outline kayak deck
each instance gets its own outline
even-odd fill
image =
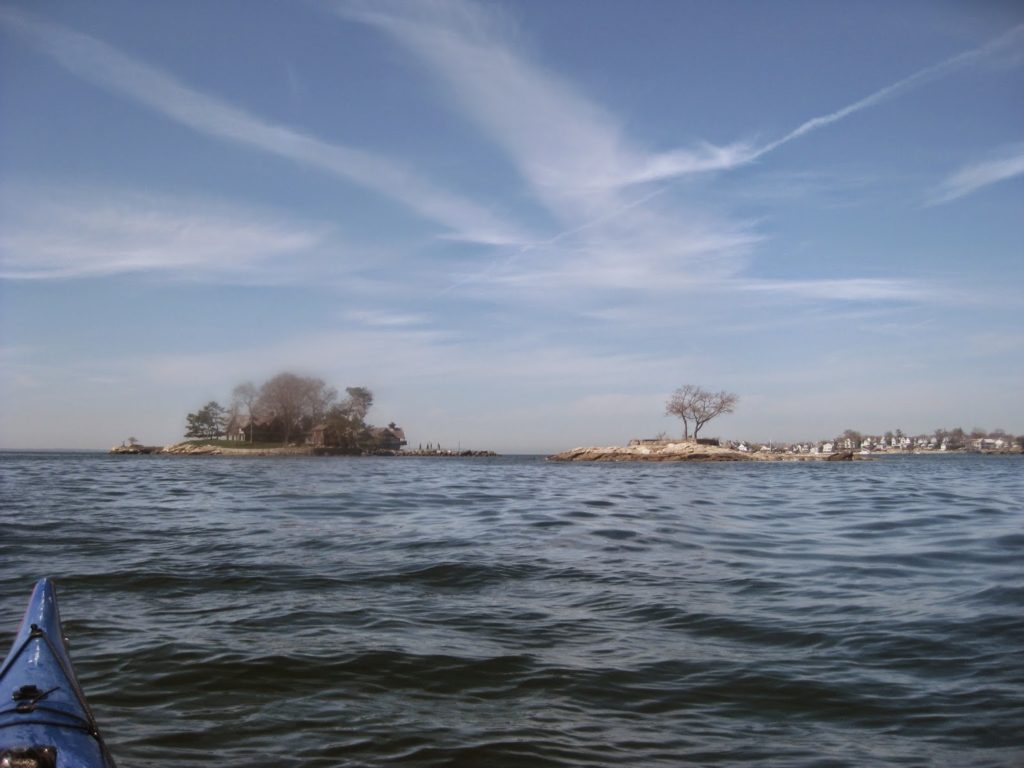
[[[23,620],[10,651],[0,669],[0,768],[113,768],[114,762],[106,748],[73,669],[62,630],[54,583],[51,579],[41,579],[35,586]]]

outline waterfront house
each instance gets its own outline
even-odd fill
[[[225,429],[225,439],[232,441],[245,441],[249,439],[250,420],[250,416],[233,413],[229,419]]]
[[[374,436],[377,440],[378,446],[381,450],[397,451],[407,444],[404,430],[391,421],[387,427],[374,430]]]

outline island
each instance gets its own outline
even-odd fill
[[[186,416],[185,441],[161,447],[144,445],[133,437],[110,449],[111,454],[134,455],[165,454],[191,456],[320,456],[487,457],[498,455],[491,451],[442,448],[438,443],[407,450],[406,432],[393,421],[381,428],[368,423],[366,417],[373,404],[373,394],[366,386],[346,387],[344,397],[322,379],[286,372],[278,374],[259,386],[249,382],[235,386],[228,408],[213,400]]]
[[[717,441],[692,439],[677,441],[652,439],[648,440],[632,440],[627,446],[579,447],[547,457],[551,461],[571,462],[578,461],[603,462],[643,461],[654,462],[675,462],[690,461],[701,462],[724,461],[853,461],[856,456],[851,450],[825,454],[821,453],[780,453],[768,451],[745,451],[718,445]]]
[[[1015,437],[1000,429],[989,432],[977,427],[968,434],[960,427],[951,430],[937,429],[930,435],[909,436],[900,429],[879,435],[864,435],[850,428],[834,439],[792,443],[724,442],[717,438],[698,438],[699,431],[711,420],[734,411],[739,399],[736,394],[723,390],[715,392],[693,384],[685,384],[677,389],[666,403],[665,414],[682,419],[683,437],[674,441],[663,434],[653,439],[633,439],[626,446],[578,447],[547,457],[552,461],[586,461],[611,462],[634,461],[670,462],[689,461],[845,461],[866,459],[881,455],[977,453],[984,455],[1024,455],[1024,436]]]

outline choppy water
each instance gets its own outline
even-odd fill
[[[116,457],[93,454],[0,454],[0,639],[5,653],[36,577],[54,574],[79,676],[121,766],[679,766],[1024,765],[1024,460],[1017,458],[918,458],[842,464],[566,465],[531,459],[451,460]]]

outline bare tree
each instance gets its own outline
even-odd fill
[[[327,385],[323,380],[316,378],[303,379],[305,385],[304,402],[304,411],[303,416],[310,422],[310,426],[323,421],[328,411],[336,399],[338,394],[336,389]]]
[[[248,420],[249,434],[249,438],[250,444],[253,440],[254,416],[254,409],[260,394],[258,389],[250,382],[239,385],[235,387],[232,394],[233,402],[233,408],[245,407]]]
[[[684,439],[689,438],[689,425],[693,422],[693,436],[695,440],[700,430],[707,422],[724,413],[732,413],[738,401],[738,395],[724,391],[712,392],[705,390],[698,386],[689,384],[678,388],[666,404],[666,415],[676,416],[683,421]]]

